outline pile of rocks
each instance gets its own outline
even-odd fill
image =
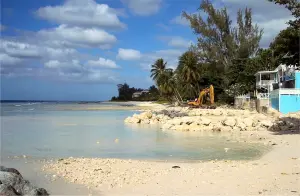
[[[197,131],[260,131],[271,130],[275,131],[290,130],[300,130],[300,112],[286,115],[280,115],[280,113],[272,111],[265,114],[259,113],[255,111],[220,108],[212,110],[213,109],[194,109],[186,107],[171,107],[161,110],[144,112],[140,114],[135,114],[131,117],[125,118],[125,123],[154,124],[158,123],[162,125],[163,130]]]
[[[23,178],[19,171],[13,168],[7,168],[3,166],[0,166],[0,195],[10,196],[21,195],[29,195],[34,196],[45,195],[49,195],[47,191],[46,190],[42,188],[38,188],[34,186],[28,181],[24,179]]]
[[[172,119],[167,115],[162,114],[164,113],[158,114],[160,113],[152,113],[151,111],[147,111],[140,114],[135,114],[131,117],[126,118],[125,121],[127,123],[134,123],[147,124],[151,124],[164,123],[170,119]]]
[[[300,112],[296,113],[291,113],[286,115],[282,115],[278,117],[276,121],[271,128],[274,131],[299,131],[300,133]]]

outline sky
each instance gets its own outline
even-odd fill
[[[202,0],[28,0],[24,1],[16,0],[1,0],[1,21],[0,25],[1,41],[0,49],[1,77],[1,100],[78,100],[93,101],[107,100],[118,94],[116,85],[125,82],[137,88],[146,88],[154,84],[150,77],[150,67],[158,57],[166,60],[169,67],[176,68],[179,56],[192,44],[197,43],[197,38],[190,28],[188,22],[181,17],[182,10],[192,14],[196,12]],[[253,9],[253,22],[265,30],[260,46],[266,48],[278,33],[287,27],[287,21],[292,18],[290,12],[283,7],[264,0],[212,0],[213,4],[219,8],[226,6],[233,22],[235,21],[237,9],[248,7]]]

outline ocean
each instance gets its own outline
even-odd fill
[[[73,157],[87,157],[110,158],[156,160],[212,160],[216,159],[243,160],[255,159],[260,157],[269,149],[261,144],[251,144],[242,142],[238,142],[233,138],[227,135],[212,133],[167,132],[163,132],[158,125],[132,125],[124,124],[124,118],[139,112],[134,110],[133,105],[129,103],[90,103],[80,104],[76,103],[44,102],[15,102],[13,103],[1,103],[1,153],[2,157],[24,156],[31,157],[35,159]]]

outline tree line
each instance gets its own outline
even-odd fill
[[[219,9],[215,8],[210,0],[202,0],[197,13],[190,14],[185,11],[181,15],[189,21],[191,29],[197,37],[197,43],[191,47],[179,57],[178,65],[175,70],[168,68],[167,63],[163,58],[157,59],[152,66],[151,72],[151,76],[159,90],[159,96],[172,101],[181,101],[192,98],[197,97],[200,90],[212,84],[215,88],[216,101],[231,103],[236,95],[255,91],[255,78],[254,74],[258,71],[267,70],[273,70],[280,64],[299,64],[299,46],[300,38],[299,34],[300,20],[300,3],[296,0],[268,0],[271,2],[282,5],[289,9],[294,17],[294,20],[288,21],[288,27],[280,32],[270,44],[268,48],[260,48],[259,44],[263,35],[263,30],[258,25],[253,23],[252,18],[252,10],[248,8],[238,10],[236,17],[236,24],[234,24],[230,18],[226,7]]]
[[[141,94],[139,97],[133,97],[133,94],[137,92],[141,92],[145,89],[131,87],[126,83],[122,84],[119,84],[118,87],[118,95],[116,98],[115,96],[111,98],[111,101],[157,101],[159,98],[159,90],[153,85],[148,88],[149,92]]]

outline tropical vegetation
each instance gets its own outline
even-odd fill
[[[169,68],[167,62],[162,58],[156,60],[152,66],[151,72],[151,76],[159,90],[159,95],[169,100],[180,101],[196,97],[201,89],[206,87],[211,84],[215,86],[216,100],[223,102],[231,102],[236,95],[255,91],[255,79],[254,75],[257,71],[275,69],[280,63],[291,64],[299,64],[299,46],[300,38],[299,34],[300,20],[300,3],[296,0],[268,0],[284,6],[289,9],[294,17],[294,20],[288,21],[289,26],[278,34],[268,48],[259,48],[260,41],[263,35],[263,30],[258,25],[253,23],[252,16],[252,10],[248,8],[238,10],[235,25],[230,18],[226,8],[217,9],[213,5],[210,0],[203,0],[201,3],[197,13],[190,14],[183,11],[182,16],[189,21],[191,29],[197,37],[197,43],[191,47],[179,57],[177,69],[173,70]]]

